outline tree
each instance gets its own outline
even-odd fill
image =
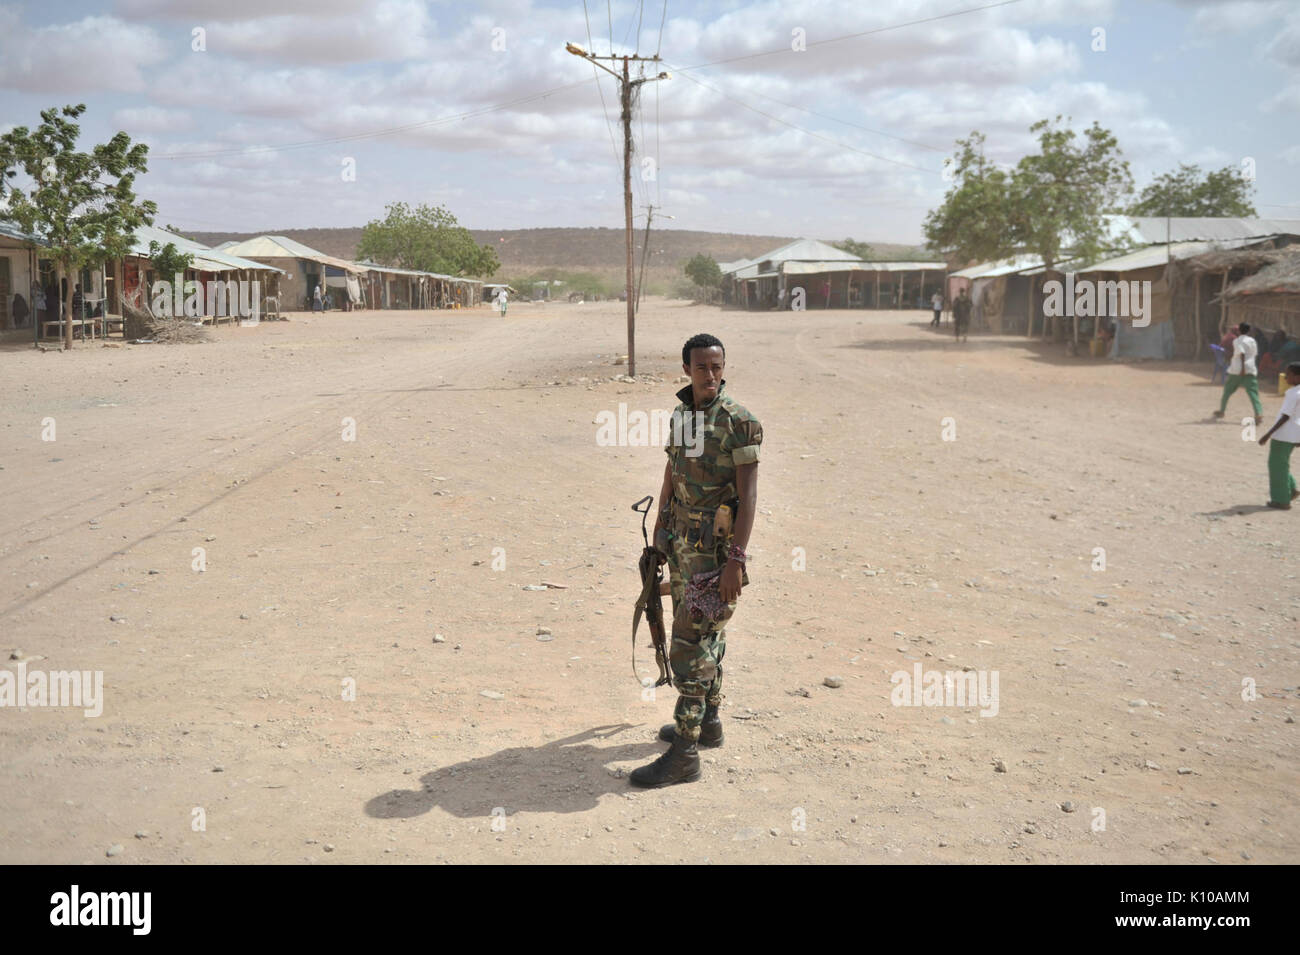
[[[138,202],[133,188],[137,174],[147,171],[147,145],[133,144],[127,134],[119,131],[108,143],[94,146],[90,153],[76,151],[80,129],[75,120],[87,110],[85,104],[42,110],[39,128],[16,127],[0,137],[0,191],[9,215],[23,231],[38,237],[57,266],[56,288],[68,277],[69,287],[64,306],[65,350],[72,347],[72,284],[81,267],[125,255],[139,226],[152,223],[157,208],[152,201]],[[26,179],[13,184],[21,171]]]
[[[1143,189],[1137,200],[1129,209],[1129,214],[1135,216],[1244,217],[1253,217],[1258,214],[1248,198],[1254,186],[1231,165],[1216,172],[1202,173],[1197,164],[1180,164],[1177,171],[1165,173],[1157,177]]]
[[[722,274],[718,263],[709,255],[700,253],[691,258],[684,267],[685,273],[698,288],[705,290],[710,290],[720,288],[722,283]]]
[[[1124,199],[1132,193],[1132,180],[1127,161],[1123,160],[1115,136],[1095,122],[1083,133],[1082,144],[1076,144],[1076,132],[1061,125],[1062,116],[1056,116],[1055,124],[1043,119],[1029,128],[1039,136],[1040,153],[1022,157],[1011,176],[1010,193],[1012,238],[1014,246],[1039,256],[1049,271],[1063,260],[1065,251],[1084,264],[1094,262],[1114,244],[1107,231],[1106,216],[1120,211]]]
[[[1007,172],[986,158],[984,151],[985,136],[974,130],[969,138],[957,140],[958,154],[949,166],[954,183],[947,193],[941,206],[927,215],[923,228],[929,249],[949,254],[962,265],[972,260],[987,261],[1004,258],[1016,251],[1011,221],[1010,178]]]
[[[182,253],[173,243],[169,242],[160,246],[158,242],[151,240],[149,248],[149,258],[158,278],[169,282],[173,281],[173,277],[178,274],[183,277],[185,272],[193,266],[193,253]]]
[[[398,202],[387,205],[385,219],[371,221],[364,228],[357,252],[358,258],[368,258],[381,264],[414,270],[461,276],[489,277],[501,267],[495,248],[489,245],[477,246],[470,232],[459,224],[455,216],[443,206],[418,205],[414,210],[405,203]]]
[[[847,252],[857,257],[859,260],[866,261],[870,260],[873,253],[872,247],[868,244],[864,242],[860,242],[851,238],[847,238],[839,242],[833,243],[834,247]]]

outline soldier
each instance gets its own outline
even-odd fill
[[[718,338],[703,333],[690,338],[682,348],[683,368],[692,382],[676,394],[681,402],[674,413],[674,432],[665,450],[669,458],[662,485],[656,531],[667,529],[670,541],[669,567],[673,612],[670,658],[674,686],[679,694],[672,723],[662,728],[659,738],[673,744],[657,761],[632,771],[629,781],[638,786],[657,787],[699,779],[700,767],[697,745],[718,746],[724,741],[718,711],[722,697],[722,662],[725,651],[725,623],[732,615],[743,585],[748,585],[745,554],[757,509],[757,470],[763,429],[757,419],[725,392],[725,350]]]

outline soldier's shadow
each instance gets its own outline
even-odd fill
[[[364,812],[373,818],[410,818],[429,812],[435,805],[459,817],[487,817],[495,807],[503,807],[510,816],[517,812],[580,812],[595,808],[603,794],[627,791],[628,780],[610,775],[606,764],[634,760],[648,760],[662,753],[664,746],[650,742],[629,743],[611,748],[586,744],[586,740],[607,739],[635,725],[623,724],[597,727],[536,747],[516,747],[428,772],[421,776],[419,790],[391,790],[367,801]]]

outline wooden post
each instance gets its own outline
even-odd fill
[[[875,272],[875,297],[876,301],[875,306],[878,311],[880,309],[881,297],[881,272],[878,268]]]
[[[1200,309],[1200,296],[1199,289],[1201,276],[1201,272],[1198,270],[1195,275],[1194,284],[1194,325],[1196,341],[1196,347],[1194,355],[1194,360],[1200,358],[1204,343],[1201,330]]]
[[[1227,306],[1222,297],[1225,291],[1228,278],[1229,270],[1225,269],[1222,275],[1220,297],[1219,296],[1220,308],[1220,336],[1222,337],[1226,329],[1227,313]]]
[[[1032,328],[1034,313],[1034,291],[1035,277],[1031,275],[1029,284],[1027,291],[1027,336],[1032,335]]]

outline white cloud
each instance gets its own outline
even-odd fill
[[[150,27],[133,25],[110,16],[90,16],[71,23],[34,27],[24,24],[19,8],[0,6],[0,87],[27,92],[74,94],[80,96],[111,91],[137,92],[146,89],[146,69],[162,62],[167,54],[167,47],[158,33]]]

